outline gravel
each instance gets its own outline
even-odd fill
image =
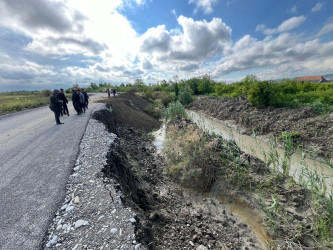
[[[124,207],[120,199],[121,193],[115,189],[116,183],[103,175],[101,171],[106,161],[106,156],[110,146],[117,136],[106,131],[104,125],[93,119],[90,119],[80,145],[80,151],[71,175],[68,182],[65,200],[59,207],[48,231],[45,249],[144,249],[135,239],[134,226],[136,214],[129,208]]]

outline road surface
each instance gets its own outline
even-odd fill
[[[30,110],[11,115],[0,117],[0,249],[13,249],[17,250],[24,249],[41,249],[45,234],[57,208],[63,201],[65,194],[66,183],[74,165],[79,149],[80,142],[93,109],[98,105],[103,105],[91,102],[106,94],[96,94],[90,97],[90,105],[85,114],[79,116],[74,112],[71,101],[69,104],[70,116],[59,117],[64,125],[56,125],[53,112],[49,110],[48,106]]]

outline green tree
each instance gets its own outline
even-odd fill
[[[203,75],[200,79],[198,83],[198,90],[199,94],[208,94],[214,92],[214,83],[210,76],[208,75]]]
[[[250,104],[259,108],[264,108],[269,106],[272,94],[269,82],[265,81],[257,81],[259,82],[254,82],[252,83],[249,91],[248,98],[250,102]]]
[[[193,101],[193,98],[191,93],[191,89],[189,84],[184,84],[184,86],[183,84],[179,93],[178,99],[181,104],[186,105],[187,105]]]
[[[98,89],[98,87],[96,83],[90,83],[90,85],[91,89],[96,90]]]

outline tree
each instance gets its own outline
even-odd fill
[[[248,98],[250,102],[250,104],[259,108],[264,108],[269,106],[272,97],[272,93],[270,83],[266,81],[260,81],[252,83],[248,94]]]
[[[97,84],[95,83],[90,83],[90,87],[94,90],[97,90],[98,88]]]
[[[145,84],[142,79],[136,79],[134,85],[138,85],[141,86],[145,85]]]
[[[179,102],[184,105],[186,105],[192,102],[193,100],[193,98],[191,94],[191,89],[189,85],[190,84],[185,84],[183,85],[182,85],[178,98]]]
[[[210,76],[206,74],[201,77],[199,82],[198,85],[198,92],[201,94],[208,94],[214,92],[214,85],[213,81]]]
[[[80,85],[77,83],[76,83],[72,85],[72,89],[80,89]]]
[[[256,82],[259,81],[258,77],[256,75],[252,74],[248,75],[243,79],[243,82],[248,83]]]

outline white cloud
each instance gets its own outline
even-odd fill
[[[330,24],[327,24],[318,32],[317,36],[320,36],[331,32],[332,30],[333,32],[333,23],[328,23]]]
[[[164,25],[149,29],[142,37],[141,50],[144,53],[152,54],[157,61],[197,61],[206,60],[212,58],[213,56],[220,55],[227,49],[231,42],[231,28],[226,25],[220,18],[213,18],[211,22],[207,22],[206,20],[200,21],[195,21],[191,18],[180,16],[178,22],[182,29],[172,33],[166,30]]]
[[[236,3],[236,0],[229,0],[226,5],[228,6],[226,7],[228,7],[233,4]]]
[[[293,6],[289,9],[286,11],[291,14],[295,14],[299,12],[298,11],[296,5]]]
[[[304,42],[297,36],[286,33],[282,33],[278,37],[267,40],[259,41],[248,35],[245,36],[236,43],[232,49],[230,54],[217,62],[215,70],[213,71],[213,75],[219,76],[220,75],[225,75],[232,72],[250,69],[253,68],[259,68],[273,66],[277,66],[288,63],[292,63],[297,64],[302,63],[305,61],[310,61],[314,58],[324,58],[333,53],[333,42],[327,43],[322,43],[317,39]],[[281,72],[279,73],[282,75],[285,73]]]
[[[195,4],[196,6],[195,10],[194,11],[195,13],[198,12],[199,9],[202,9],[206,15],[207,14],[212,13],[213,11],[212,5],[218,2],[216,1],[218,0],[189,0],[189,4]]]
[[[311,11],[313,12],[317,12],[321,10],[324,4],[325,3],[318,2],[312,9]]]
[[[306,19],[306,17],[304,16],[300,16],[298,17],[293,17],[283,22],[276,28],[270,29],[272,28],[266,28],[268,27],[264,24],[257,25],[256,30],[256,31],[260,31],[264,33],[266,35],[270,35],[284,32],[289,31],[296,28],[302,24]]]
[[[39,65],[35,63],[31,62],[27,62],[23,64],[0,64],[0,78],[4,79],[8,79],[23,80],[32,79],[38,76],[44,75],[48,75],[52,74],[52,71],[50,67]]]

